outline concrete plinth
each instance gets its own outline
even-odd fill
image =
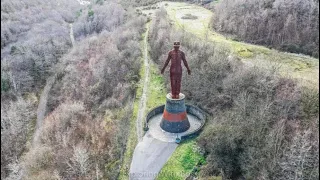
[[[188,120],[185,103],[185,95],[181,93],[179,95],[179,99],[172,99],[171,93],[168,93],[166,97],[166,103],[160,125],[161,128],[166,131],[172,133],[180,133],[186,131],[190,128],[190,124]]]

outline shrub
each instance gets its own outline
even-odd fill
[[[208,164],[204,167],[206,175],[216,176],[220,175],[219,169],[223,169],[224,174],[226,178],[236,179],[241,173],[241,167],[240,163],[239,154],[243,153],[243,150],[241,137],[234,137],[235,133],[233,131],[235,130],[224,126],[220,126],[212,127],[212,126],[203,133],[202,137],[207,137],[200,139],[199,143],[201,147],[209,150],[209,154],[206,160]],[[207,168],[211,166],[214,167]]]
[[[3,76],[1,76],[1,92],[5,92],[9,91],[10,87],[10,83],[8,78],[6,78]]]
[[[302,48],[297,45],[293,44],[285,44],[283,45],[282,45],[280,49],[284,51],[286,51],[292,53],[300,53],[304,51]]]
[[[82,103],[77,102],[75,103],[68,103],[62,104],[44,120],[43,127],[41,127],[40,143],[38,146],[32,147],[25,157],[24,162],[28,178],[37,177],[37,172],[48,171],[55,169],[60,176],[68,178],[91,177],[95,177],[95,167],[93,166],[93,162],[97,163],[99,169],[102,169],[104,164],[110,156],[107,155],[106,148],[110,145],[109,132],[106,132],[102,124],[101,119],[91,119],[86,112]]]
[[[93,10],[89,10],[88,12],[88,16],[89,18],[93,16],[94,15],[94,11]]]
[[[307,119],[311,119],[313,117],[317,117],[315,116],[319,115],[319,91],[312,89],[303,89],[302,93],[302,97],[301,101],[303,110],[303,117]]]
[[[183,19],[189,19],[193,20],[198,19],[198,17],[194,15],[190,14],[185,14],[185,15],[180,18]]]
[[[73,27],[75,39],[78,40],[82,39],[85,37],[95,33],[100,33],[105,30],[110,32],[121,25],[125,22],[124,16],[125,12],[124,8],[120,5],[116,3],[105,3],[102,5],[95,5],[90,9],[84,9],[85,12],[80,15],[80,16],[74,24]]]
[[[38,172],[48,168],[54,163],[54,155],[52,150],[53,149],[47,146],[36,146],[38,147],[34,147],[32,151],[29,151],[25,157],[24,155],[24,162],[27,162],[24,167],[25,167],[28,173],[34,174],[38,173]]]
[[[31,128],[31,123],[35,118],[35,103],[29,100],[25,100],[21,98],[17,99],[19,100],[13,101],[5,102],[5,104],[1,104],[1,164],[2,165],[1,172],[1,177],[4,178],[9,174],[9,170],[5,167],[9,164],[16,162],[16,158],[22,154],[26,147],[27,138],[29,132]]]

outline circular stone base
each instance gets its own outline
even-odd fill
[[[203,122],[204,121],[201,121],[196,117],[190,114],[187,114],[190,125],[190,128],[186,131],[179,133],[172,133],[165,131],[161,128],[160,127],[160,123],[162,118],[162,114],[160,113],[161,114],[157,114],[150,119],[148,123],[149,130],[148,131],[150,135],[156,139],[166,142],[175,142],[177,137],[181,138],[181,137],[196,131],[202,126]]]
[[[190,122],[189,124],[185,103],[185,95],[181,93],[179,94],[179,98],[177,99],[172,99],[171,93],[168,93],[166,97],[166,104],[163,112],[163,116],[161,121],[160,123],[160,127],[164,130],[171,133],[179,133],[187,131],[190,127]]]
[[[188,120],[189,119],[184,120],[180,122],[170,122],[162,119],[161,124],[160,122],[160,127],[164,130],[168,132],[174,133],[178,133],[186,131],[190,128],[190,124]]]

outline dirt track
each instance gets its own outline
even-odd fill
[[[37,116],[36,127],[33,139],[33,144],[35,144],[39,139],[40,130],[39,129],[41,126],[46,114],[47,108],[47,102],[49,93],[55,81],[56,77],[55,73],[54,75],[53,75],[47,79],[46,84],[40,96],[40,98],[37,110]],[[74,38],[72,24],[68,24],[70,25],[70,37],[72,44],[73,47],[75,43]]]
[[[143,83],[143,88],[142,95],[140,100],[136,123],[137,135],[138,141],[141,141],[143,136],[143,125],[146,107],[147,95],[149,79],[149,73],[150,69],[148,57],[148,51],[147,46],[148,48],[148,41],[147,43],[149,29],[147,26],[147,30],[145,34],[144,41],[144,67],[145,71]]]

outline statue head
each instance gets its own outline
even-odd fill
[[[174,44],[174,49],[177,50],[178,50],[180,46],[180,42],[179,41],[175,41]]]

